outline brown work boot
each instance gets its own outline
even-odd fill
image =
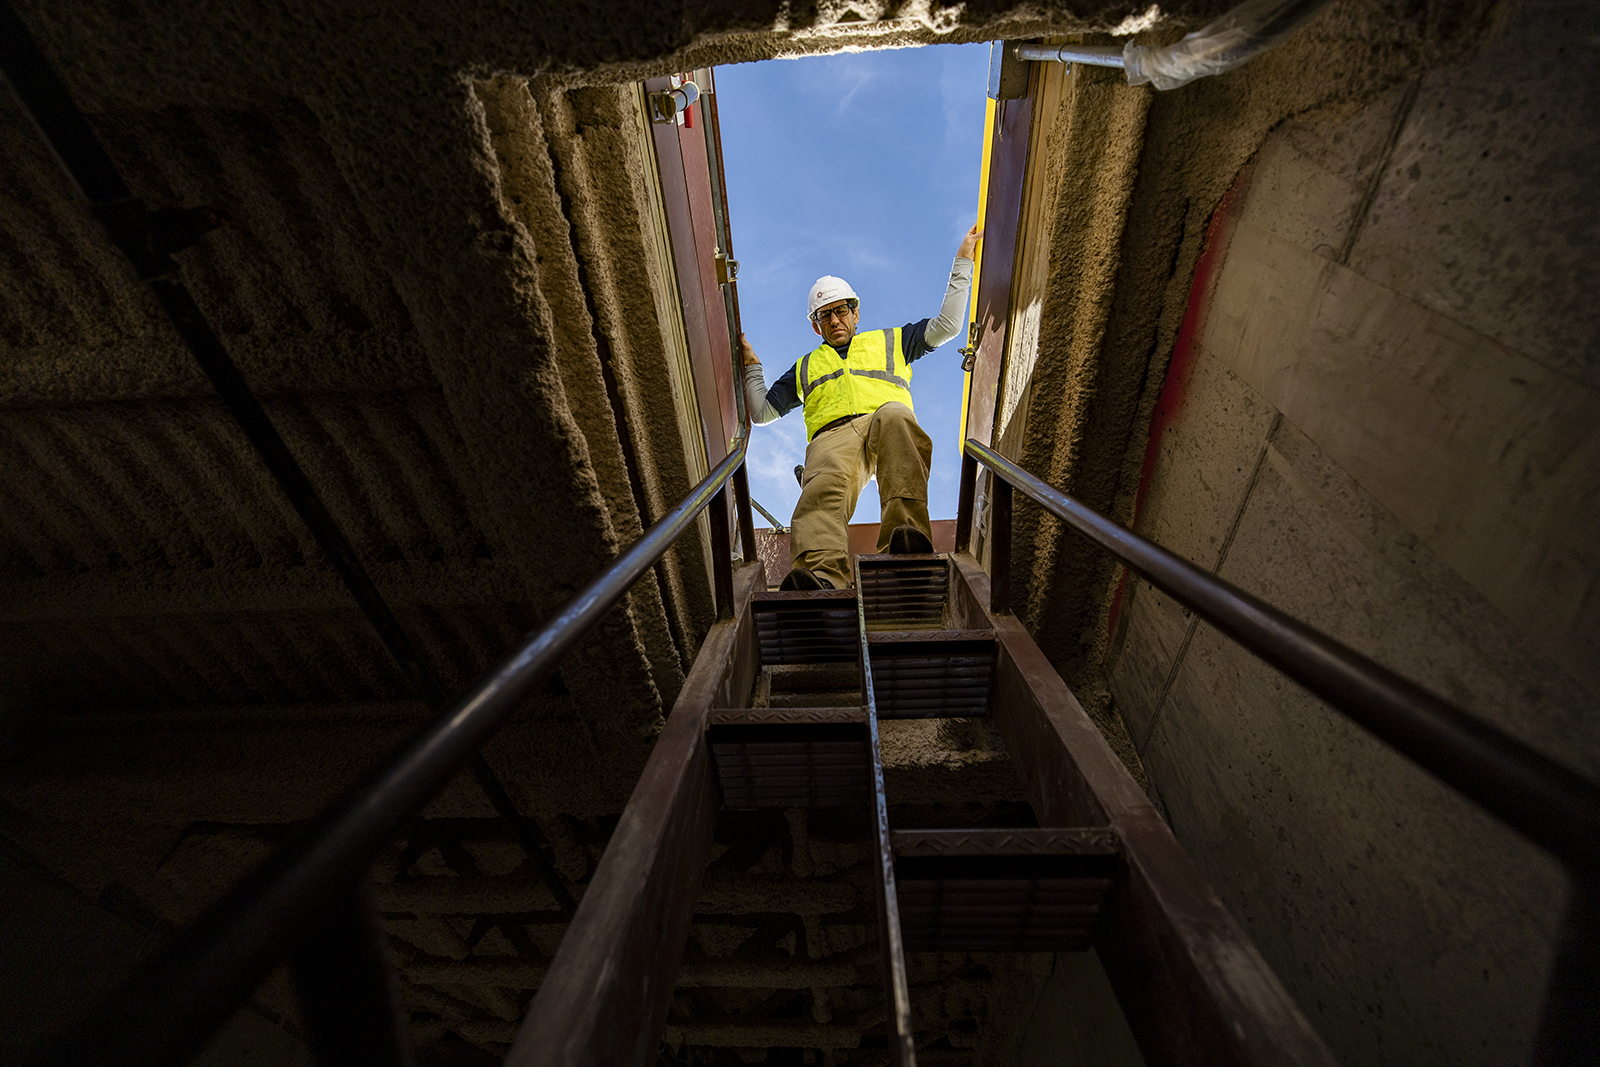
[[[934,549],[928,536],[911,525],[900,525],[891,532],[888,550],[890,554],[931,554]]]
[[[782,581],[779,587],[781,591],[806,591],[829,590],[834,588],[829,581],[806,568],[796,567],[791,570]]]

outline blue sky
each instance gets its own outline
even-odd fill
[[[843,276],[862,297],[861,330],[898,326],[937,314],[954,253],[977,214],[989,48],[982,44],[878,51],[720,67],[715,73],[734,252],[740,263],[738,288],[743,329],[763,361],[769,386],[818,342],[805,319],[808,284],[823,273]],[[936,518],[954,517],[959,457],[957,446],[963,382],[957,338],[915,363],[912,388],[917,419],[934,441],[929,513]],[[752,496],[787,525],[799,492],[792,469],[804,459],[805,429],[799,409],[754,432],[749,459]],[[875,484],[864,492],[853,521],[877,522],[879,505]]]

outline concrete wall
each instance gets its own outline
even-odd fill
[[[1216,215],[1157,412],[1137,523],[1140,531],[1594,776],[1600,769],[1600,544],[1600,310],[1595,303],[1600,220],[1593,194],[1600,156],[1594,131],[1600,17],[1586,4],[1526,4],[1502,36],[1470,63],[1427,73],[1359,109],[1325,109],[1287,121],[1273,132]],[[1112,692],[1173,827],[1339,1057],[1351,1064],[1511,1063],[1526,1060],[1565,886],[1556,864],[1146,586],[1131,582],[1123,598],[1108,669]]]
[[[543,9],[358,1],[318,15],[245,3],[177,6],[150,1],[23,2],[19,11],[136,194],[156,207],[211,205],[227,223],[182,257],[182,274],[445,690],[468,682],[562,604],[698,479],[683,422],[658,399],[677,359],[676,285],[660,232],[649,139],[632,84],[649,75],[790,54],[1111,29],[1146,10],[1143,0],[956,6],[742,0],[706,9],[634,1]],[[95,952],[14,949],[51,930],[92,940],[108,893],[165,923],[183,923],[418,724],[422,703],[354,610],[337,577],[244,444],[148,293],[115,254],[9,92],[0,91],[0,527],[0,832],[78,896],[11,912],[0,954],[0,1026],[31,1011],[35,983],[64,1019],[127,971],[96,970]],[[589,877],[709,616],[708,584],[689,561],[644,579],[486,750],[513,799],[551,841],[561,873],[576,885]],[[390,927],[419,1046],[437,1051],[447,1034],[502,1054],[522,1004],[468,956],[548,958],[561,923],[469,936],[480,916],[505,912],[480,879],[508,875],[519,858],[474,787],[457,782],[407,832],[407,869],[449,881],[447,905],[412,903]],[[974,760],[908,744],[910,779],[944,783]],[[969,1035],[970,982],[941,1002],[937,1025]],[[1216,14],[1229,0],[1177,0],[1162,11],[1191,21]],[[741,988],[695,994],[742,1011],[752,994]],[[839,1014],[850,1044],[877,1021]],[[966,796],[993,794],[990,777],[965,776]],[[759,890],[738,907],[771,911]],[[397,878],[398,851],[378,865]]]
[[[642,253],[622,184],[600,188],[595,173],[638,174],[621,112],[603,90],[561,98],[496,74],[627,83],[646,74],[847,47],[1109,30],[1149,6],[1114,0],[1045,7],[623,4],[561,20],[452,6],[347,4],[325,18],[226,4],[22,4],[26,18],[138,192],[158,204],[208,203],[230,224],[186,256],[185,276],[397,602],[447,608],[438,644],[484,651],[513,639],[607,561],[640,523],[599,342],[647,367],[650,288],[600,276]],[[1526,32],[1476,68],[1430,75],[1408,107],[1321,116],[1279,130],[1255,171],[1265,190],[1268,152],[1281,148],[1289,185],[1245,198],[1266,236],[1316,259],[1269,271],[1244,238],[1216,278],[1218,315],[1190,367],[1190,407],[1174,422],[1148,496],[1144,523],[1231,576],[1592,767],[1583,706],[1589,487],[1562,490],[1560,464],[1593,470],[1555,416],[1592,390],[1581,134],[1545,151],[1539,137],[1587,129],[1594,30],[1558,26],[1564,6],[1530,6]],[[0,102],[7,213],[2,580],[14,610],[3,622],[7,663],[69,663],[14,704],[18,719],[67,693],[26,761],[6,766],[0,829],[82,895],[33,872],[10,884],[2,986],[59,1007],[89,997],[113,953],[101,901],[115,884],[175,922],[389,743],[376,736],[414,709],[285,508],[242,452],[147,296],[107,250],[24,118]],[[1554,913],[1552,872],[1318,709],[1133,592],[1116,683],[1179,830],[1317,1021],[1350,1061],[1478,1059],[1519,1051]],[[1116,86],[1114,72],[1077,72],[1023,456],[1116,504],[1128,441],[1160,380],[1201,232],[1240,164],[1285,114],[1365,99],[1452,41],[1474,41],[1484,1],[1344,0],[1298,38],[1233,76],[1173,94]],[[626,792],[604,768],[635,765],[680,673],[667,609],[646,595],[490,751],[515,796],[542,817],[569,878],[581,879],[608,826],[575,818]],[[1313,321],[1345,280],[1391,294],[1444,361],[1435,426],[1510,426],[1514,469],[1454,438],[1430,466],[1416,443],[1401,457],[1336,432],[1385,425],[1392,391],[1327,386],[1313,353],[1295,357],[1310,405],[1250,376],[1253,329]],[[1030,591],[1064,663],[1102,599],[1069,552]],[[463,1031],[505,1033],[506,995],[496,985],[422,1002]],[[1393,368],[1359,328],[1330,344],[1332,366]],[[1515,500],[1541,550],[1476,534]],[[1495,358],[1532,405],[1484,415]],[[1506,48],[1572,48],[1566,70],[1534,69]],[[1228,318],[1255,278],[1283,305]],[[1227,0],[1181,0],[1161,10],[1194,24]],[[452,918],[495,912],[491,899],[462,900]],[[60,636],[55,661],[29,628]]]

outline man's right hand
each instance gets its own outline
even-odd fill
[[[741,332],[740,337],[740,345],[742,361],[742,366],[760,365],[761,361],[748,341],[745,335]]]

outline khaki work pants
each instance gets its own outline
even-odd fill
[[[793,516],[790,540],[792,567],[808,568],[841,589],[853,585],[848,548],[848,524],[866,483],[876,474],[881,502],[881,522],[877,551],[886,552],[892,530],[901,525],[910,525],[932,539],[926,496],[933,443],[905,404],[890,401],[872,413],[818,434],[807,447],[801,494]]]

